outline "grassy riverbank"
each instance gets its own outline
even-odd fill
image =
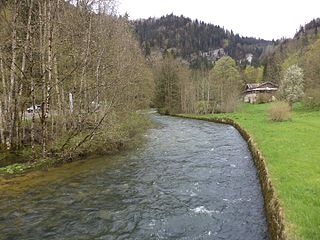
[[[281,122],[273,122],[268,119],[267,110],[270,106],[268,103],[263,105],[242,105],[235,113],[207,115],[185,115],[189,117],[214,118],[231,118],[237,122],[250,133],[266,160],[270,175],[285,213],[285,218],[289,236],[290,239],[320,239],[320,151],[319,143],[320,137],[320,112],[311,112],[306,110],[300,105],[295,106],[292,119],[291,121]]]
[[[41,153],[41,148],[37,148],[37,159],[32,160],[32,153],[30,147],[27,147],[17,152],[0,151],[0,177],[5,176],[19,174],[35,170],[47,169],[47,168],[60,165],[64,163],[80,159],[86,158],[93,155],[112,155],[122,151],[128,150],[135,147],[141,143],[143,135],[147,129],[151,127],[152,123],[147,114],[131,113],[131,114],[117,123],[113,123],[111,127],[106,126],[106,129],[100,130],[106,134],[95,138],[88,144],[72,153],[72,158],[67,158],[60,154],[59,150],[61,143],[65,139],[56,139],[51,143],[50,148],[54,150],[52,155],[44,159],[40,157]]]

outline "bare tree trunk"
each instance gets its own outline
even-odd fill
[[[41,66],[42,82],[42,93],[41,114],[41,119],[42,141],[42,156],[45,157],[47,156],[47,110],[46,110],[48,83],[47,85],[46,72],[46,59],[45,61],[46,50],[47,30],[48,26],[47,21],[47,1],[39,1],[39,13],[40,35],[40,62]]]
[[[3,64],[3,62],[2,51],[0,47],[0,71],[2,82],[2,91],[3,89],[2,95],[2,99],[0,99],[0,130],[1,140],[1,144],[5,145],[6,143],[6,139],[4,135],[4,133],[7,128],[8,123],[7,119],[8,115],[8,110],[7,112],[8,107],[7,103],[8,101],[7,96],[8,98],[7,85],[5,77],[5,72]]]
[[[63,130],[66,131],[67,131],[67,123],[68,119],[67,115],[68,116],[66,108],[67,105],[65,99],[65,92],[63,86],[61,88],[61,101],[63,105],[62,108],[62,112],[64,120],[63,123]]]
[[[69,103],[70,113],[71,115],[74,111],[74,102],[73,95],[70,91],[69,96]]]
[[[17,28],[18,6],[18,1],[16,0],[14,2],[13,16],[12,21],[12,37],[11,41],[12,51],[12,58],[10,72],[10,88],[8,100],[8,109],[10,109],[9,128],[9,138],[7,143],[7,147],[8,149],[12,149],[14,141],[16,128],[16,113],[17,109],[16,102],[16,75],[15,77],[16,71],[17,49]]]
[[[31,130],[31,142],[32,154],[32,158],[34,161],[36,157],[35,148],[35,110],[36,112],[35,107],[36,103],[35,98],[35,84],[33,76],[33,73],[31,73],[31,94],[33,110],[32,113]]]
[[[58,113],[59,115],[63,114],[62,102],[61,95],[60,87],[59,82],[58,65],[57,61],[57,57],[54,57],[53,62],[54,60],[54,68],[55,84],[55,88],[57,97]]]
[[[100,91],[101,91],[99,86],[100,84],[100,71],[101,63],[101,59],[104,53],[104,51],[101,51],[99,55],[96,69],[96,97],[95,101],[98,103],[99,103],[99,99]]]
[[[26,36],[26,40],[22,57],[21,71],[21,75],[20,77],[22,80],[25,76],[26,60],[26,56],[28,51],[30,47],[31,26],[32,15],[33,5],[33,0],[30,0],[30,2],[28,14],[27,31]],[[22,90],[23,86],[21,82],[19,90],[19,95],[21,98],[22,92]]]
[[[50,104],[51,100],[51,90],[53,70],[53,63],[52,59],[53,53],[53,28],[54,28],[52,12],[52,1],[50,0],[46,3],[48,4],[47,15],[47,38],[48,44],[47,55],[48,53],[47,66],[48,78],[46,86],[47,87],[46,94],[46,108],[45,106],[46,111],[45,115],[46,119],[48,118],[50,114],[49,113],[51,112],[52,125],[51,125],[53,130],[53,115],[52,113]],[[48,130],[46,127],[46,133],[45,131],[46,139],[47,140],[48,140],[49,134],[48,135]],[[47,149],[44,149],[43,156],[46,156],[47,152],[46,154]],[[44,144],[47,145],[47,144],[48,143]]]
[[[4,129],[4,122],[3,117],[2,104],[1,99],[0,102],[0,145],[4,145],[5,144]]]
[[[0,47],[0,70],[2,82],[3,94],[3,100],[4,108],[2,112],[6,116],[7,116],[8,102],[8,96],[7,85],[5,75],[5,71],[3,63],[3,60],[2,51]]]
[[[33,0],[30,0],[28,14],[27,28],[26,39],[22,56],[21,73],[20,78],[21,80],[25,78],[26,59],[27,53],[30,49],[31,26],[32,15],[33,5]],[[23,82],[22,80],[19,86],[19,92],[18,96],[17,101],[20,107],[19,111],[20,109],[21,114],[19,117],[18,125],[17,130],[17,139],[16,143],[18,147],[20,146],[21,142],[24,138],[25,127],[23,126],[21,130],[21,124],[23,119],[24,111],[24,104],[21,102],[23,90]]]
[[[207,78],[206,77],[207,83],[207,106],[208,110],[207,108],[207,113],[212,113],[212,109],[210,107],[210,87],[209,79]],[[209,107],[210,109],[209,111]]]
[[[88,87],[87,86],[87,82],[85,77],[86,75],[86,71],[89,57],[91,41],[92,25],[92,14],[90,14],[89,19],[89,27],[87,33],[86,42],[86,46],[85,53],[84,62],[80,79],[80,91],[79,102],[80,100],[79,107],[79,115],[81,118],[81,113],[84,107],[83,98],[82,100],[83,96],[85,101],[87,104],[87,94],[84,88]],[[84,93],[84,97],[83,95]]]

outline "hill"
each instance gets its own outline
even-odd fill
[[[172,14],[157,18],[153,18],[136,20],[132,22],[140,43],[146,55],[148,55],[153,51],[164,51],[169,49],[173,51],[178,55],[190,62],[192,67],[197,67],[202,63],[210,64],[225,55],[229,55],[239,62],[248,61],[254,64],[258,64],[261,55],[265,48],[273,43],[270,41],[248,37],[243,37],[238,34],[234,34],[232,30],[227,30],[222,27],[196,20],[192,20],[183,16],[176,16]]]

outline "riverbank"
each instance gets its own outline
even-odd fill
[[[320,150],[318,142],[320,138],[320,112],[311,112],[306,110],[300,105],[295,106],[292,119],[291,121],[283,122],[273,122],[268,119],[267,114],[267,110],[270,106],[268,103],[261,105],[242,105],[235,113],[207,115],[182,115],[186,117],[210,119],[215,118],[221,119],[226,118],[232,119],[248,132],[264,157],[273,186],[274,186],[281,205],[284,210],[285,220],[285,225],[289,239],[316,239],[320,238],[320,199],[319,201],[320,191],[319,177],[320,169]]]
[[[140,113],[130,114],[130,118],[123,120],[118,124],[113,126],[115,129],[111,134],[109,129],[106,130],[109,134],[108,138],[94,140],[90,147],[80,149],[76,152],[72,154],[72,158],[63,156],[56,152],[50,156],[44,159],[39,157],[35,160],[32,160],[31,148],[27,147],[24,149],[17,152],[10,152],[4,151],[0,152],[0,177],[12,177],[36,170],[44,170],[53,167],[59,166],[66,163],[88,158],[95,155],[113,155],[136,147],[141,143],[144,133],[153,125],[147,114]],[[62,141],[60,139],[56,139],[50,147],[53,149],[58,149],[57,145]]]

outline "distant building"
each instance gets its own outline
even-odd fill
[[[264,94],[265,96],[269,97],[269,101],[273,101],[275,98],[274,94],[275,96],[276,91],[278,91],[278,85],[272,82],[263,82],[265,83],[260,83],[246,84],[246,87],[244,95],[244,102],[251,103],[256,103],[259,96],[260,95]]]
[[[246,58],[247,62],[249,62],[251,65],[253,58],[253,54],[249,53],[250,54],[246,54]]]

